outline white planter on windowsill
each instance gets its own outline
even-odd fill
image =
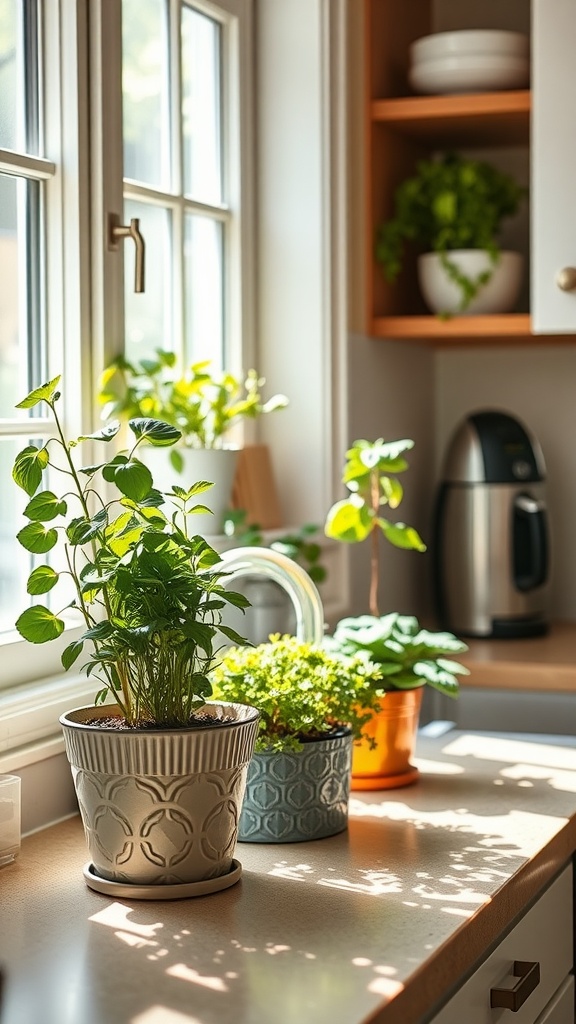
[[[174,468],[170,460],[170,448],[142,446],[138,449],[138,457],[145,463],[152,473],[155,487],[163,492],[170,491],[174,485],[188,489],[195,483],[202,480],[211,482],[213,486],[206,492],[198,495],[197,503],[206,505],[213,514],[203,513],[195,514],[191,522],[191,527],[195,533],[210,537],[223,535],[223,520],[231,507],[233,484],[240,450],[233,448],[211,449],[201,449],[178,447],[177,451],[184,463],[181,474]]]
[[[434,252],[421,255],[418,259],[418,278],[422,296],[431,311],[438,314],[471,315],[507,313],[514,309],[522,281],[524,257],[519,253],[507,251],[500,252],[497,262],[493,264],[487,252],[478,249],[449,251],[446,255],[466,276],[473,280],[486,270],[492,270],[491,277],[465,309],[461,311],[462,294],[460,288],[448,275],[442,263],[440,254]]]

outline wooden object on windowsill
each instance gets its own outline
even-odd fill
[[[246,520],[248,524],[256,524],[263,530],[275,529],[283,526],[281,509],[275,481],[269,447],[264,444],[248,445],[240,451],[233,489],[232,500],[233,508],[244,510],[247,514]]]

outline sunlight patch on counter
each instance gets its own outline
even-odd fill
[[[357,957],[352,960],[352,965],[362,968],[370,968],[376,976],[369,983],[367,987],[367,991],[382,996],[386,999],[391,999],[398,995],[403,989],[404,985],[394,977],[398,973],[396,969],[388,965],[382,965],[376,964],[370,959],[362,957]]]
[[[132,909],[118,902],[112,902],[102,910],[91,916],[89,920],[93,922],[102,924],[125,933],[131,933],[145,939],[154,939],[158,931],[164,927],[161,922],[150,925],[138,924],[129,919]]]
[[[555,770],[553,779],[549,768],[538,764],[516,763],[509,767],[502,769],[500,773],[503,777],[518,781],[519,786],[528,787],[533,784],[529,780],[548,781],[551,787],[566,792],[576,792],[576,771]]]
[[[464,774],[465,770],[463,766],[448,762],[429,760],[418,756],[413,759],[420,771],[430,776],[445,775],[460,775]]]
[[[214,977],[204,976],[195,970],[186,966],[185,964],[180,963],[173,965],[167,969],[166,974],[184,981],[189,982],[214,991],[221,992],[228,992],[229,990],[224,980],[220,977]]]
[[[527,740],[487,735],[478,736],[466,733],[448,741],[442,752],[445,755],[461,757],[471,757],[487,761],[497,761],[507,764],[519,763],[544,766],[550,769],[563,769],[570,772],[576,771],[576,752],[573,748]]]
[[[451,907],[442,907],[440,912],[454,916],[463,918],[468,919],[473,916],[475,910],[467,910],[459,908]],[[490,902],[489,900],[484,902]]]
[[[161,1005],[156,1005],[149,1008],[140,1014],[130,1019],[130,1024],[203,1024],[198,1017],[187,1014],[184,1014]]]

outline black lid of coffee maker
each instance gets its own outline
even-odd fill
[[[478,435],[484,466],[485,482],[492,483],[538,482],[544,479],[543,461],[538,445],[519,421],[513,417],[500,411],[486,411],[473,413],[468,419]]]

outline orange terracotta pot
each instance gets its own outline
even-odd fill
[[[376,741],[377,745],[372,751],[366,742],[357,741],[353,747],[351,790],[374,790],[401,787],[415,782],[418,777],[418,769],[410,763],[414,749],[424,688],[420,687],[412,690],[387,692],[380,702],[380,710],[375,712],[362,731]]]

